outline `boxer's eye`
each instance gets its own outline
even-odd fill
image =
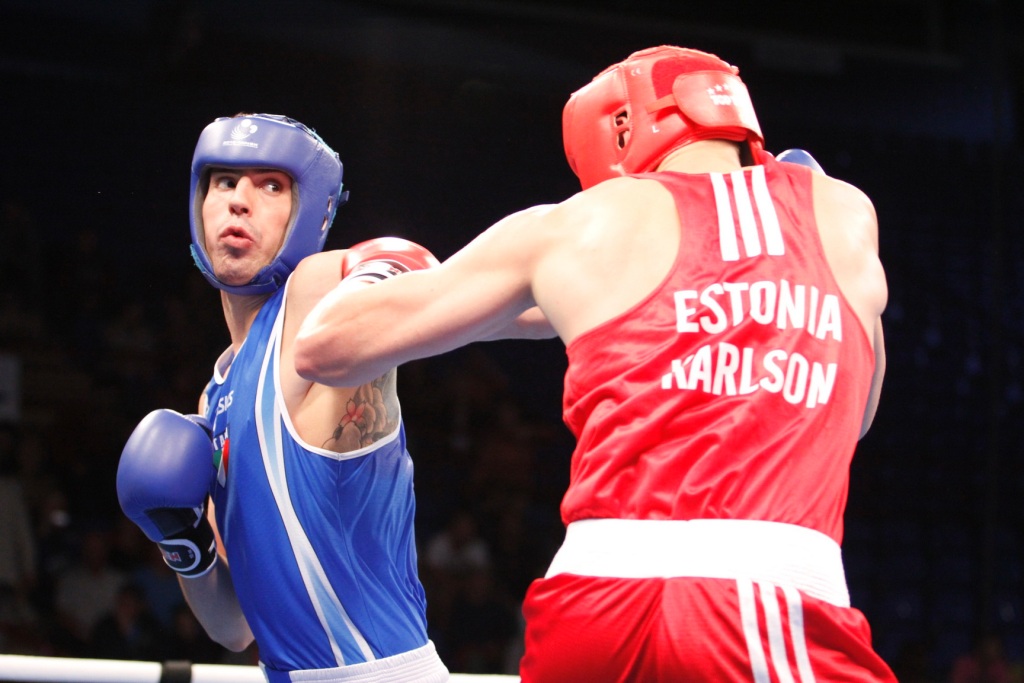
[[[210,183],[213,188],[224,190],[234,189],[237,184],[237,178],[233,175],[220,173],[212,175]]]

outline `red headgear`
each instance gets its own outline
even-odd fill
[[[738,76],[738,69],[715,56],[701,51],[671,46],[661,46],[636,52],[620,63],[606,69],[570,97],[563,111],[563,138],[567,159],[585,189],[609,178],[651,171],[674,149],[698,140],[719,139],[748,142],[755,161],[760,161],[763,139],[746,87]]]

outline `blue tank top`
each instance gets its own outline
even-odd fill
[[[285,287],[279,290],[262,307],[235,358],[229,350],[220,358],[205,392],[208,403],[206,416],[213,426],[218,476],[211,492],[216,509],[216,520],[225,545],[235,589],[265,666],[281,671],[337,667],[380,659],[424,646],[427,642],[424,590],[418,578],[414,530],[413,463],[406,449],[404,426],[368,447],[339,455],[299,440],[281,396],[278,373],[279,342],[284,318]]]

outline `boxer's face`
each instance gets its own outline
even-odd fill
[[[206,249],[215,275],[224,283],[237,286],[247,284],[260,269],[272,261],[282,246],[292,207],[292,180],[286,172],[270,169],[233,169],[213,168],[210,174],[208,190],[202,205],[203,229]]]

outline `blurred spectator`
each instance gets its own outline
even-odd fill
[[[491,545],[492,553],[492,564],[496,580],[510,596],[521,601],[532,581],[543,576],[561,540],[560,536],[556,536],[548,529],[540,528],[532,519],[531,501],[525,496],[520,495],[510,499],[507,506],[499,513]],[[564,535],[564,531],[556,515],[551,525]]]
[[[38,575],[37,588],[33,597],[33,603],[41,616],[52,617],[57,578],[63,574],[76,559],[77,549],[73,544],[73,535],[70,527],[71,519],[66,497],[62,489],[55,483],[51,482],[50,486],[40,494],[39,507],[33,511],[34,521],[34,533],[36,542]]]
[[[948,683],[1015,683],[1017,679],[1013,675],[1013,668],[1004,651],[1002,641],[998,634],[988,631],[983,631],[975,636],[971,651],[963,654],[953,661]]]
[[[909,640],[901,647],[896,659],[892,664],[893,671],[900,683],[938,683],[937,679],[930,674],[930,653],[928,647],[920,640]]]
[[[189,661],[195,663],[223,663],[227,652],[219,645],[209,638],[190,609],[185,603],[181,602],[172,613],[170,630],[166,655],[168,659]]]
[[[146,310],[142,303],[130,299],[123,302],[112,321],[103,329],[106,369],[112,380],[116,383],[123,398],[129,400],[132,405],[147,403],[154,389],[164,379],[157,376],[159,357],[157,353],[157,336],[146,316]]]
[[[44,340],[45,334],[45,323],[42,310],[33,309],[24,299],[21,293],[23,287],[20,282],[17,290],[13,287],[6,287],[0,288],[0,341],[26,346]]]
[[[175,616],[181,605],[185,604],[176,574],[166,565],[158,548],[147,540],[145,551],[142,555],[140,564],[135,567],[131,575],[132,581],[140,586],[154,615],[165,629],[169,630],[173,629]],[[140,531],[139,535],[146,538]],[[133,529],[138,530],[133,524]]]
[[[477,521],[473,514],[463,509],[454,513],[446,526],[429,540],[426,549],[425,562],[430,569],[456,575],[470,570],[488,567],[490,563],[490,553],[487,542],[480,536]]]
[[[147,661],[159,661],[166,658],[167,644],[164,632],[148,607],[143,591],[136,583],[128,582],[121,585],[115,595],[113,608],[98,619],[90,635],[88,652],[90,657]]]
[[[38,429],[22,428],[19,432],[16,449],[16,455],[18,463],[18,477],[21,482],[23,495],[34,523],[44,503],[44,499],[55,484],[56,479],[53,473],[53,464],[48,445]]]
[[[105,313],[103,309],[103,296],[100,290],[85,288],[78,293],[79,302],[71,314],[69,333],[72,340],[71,357],[78,367],[87,368],[106,353],[103,337],[103,331],[105,324]],[[97,375],[96,380],[103,379]]]
[[[13,426],[5,425],[0,428],[0,634],[9,634],[34,628],[36,619],[30,600],[31,593],[36,581],[36,549],[28,511],[23,495],[21,482],[17,475],[17,436]]]
[[[9,278],[11,283],[18,283],[19,294],[29,298],[26,302],[32,309],[39,305],[44,270],[35,266],[39,263],[41,248],[40,229],[31,206],[13,193],[8,193],[0,206],[0,231],[4,236],[4,249],[0,251],[0,277]],[[0,319],[4,325],[8,322],[3,315]],[[3,286],[0,290],[5,290],[9,287]]]
[[[446,644],[445,661],[451,670],[464,673],[503,673],[508,650],[512,647],[519,632],[516,619],[516,608],[495,590],[493,575],[489,568],[474,568],[465,575],[452,605]]]
[[[476,518],[468,509],[458,509],[448,520],[444,527],[427,540],[425,552],[421,554],[420,576],[427,596],[428,618],[428,628],[440,655],[452,671],[451,664],[447,659],[447,641],[452,620],[451,611],[463,580],[470,572],[488,568],[491,562],[488,544],[481,536]]]
[[[534,434],[540,429],[521,417],[519,408],[507,397],[494,404],[493,423],[489,431],[482,433],[475,441],[474,456],[467,481],[469,488],[467,499],[472,500],[491,517],[496,517],[514,497],[531,494],[535,488],[535,468],[536,452]]]
[[[440,386],[444,405],[448,443],[453,455],[467,455],[472,451],[480,435],[492,433],[496,407],[504,398],[508,389],[508,379],[501,368],[489,354],[477,347],[471,346],[459,350],[457,364],[444,374],[444,383]]]
[[[82,533],[80,550],[77,560],[56,579],[54,606],[57,628],[55,634],[57,647],[72,656],[82,656],[87,653],[93,629],[101,616],[114,611],[118,594],[126,579],[124,573],[112,566],[109,531],[104,528],[89,528]]]
[[[111,562],[114,567],[124,573],[127,579],[141,590],[148,608],[164,630],[170,631],[172,624],[173,613],[184,600],[176,575],[164,562],[160,551],[133,522],[123,515],[118,515],[113,523]]]

